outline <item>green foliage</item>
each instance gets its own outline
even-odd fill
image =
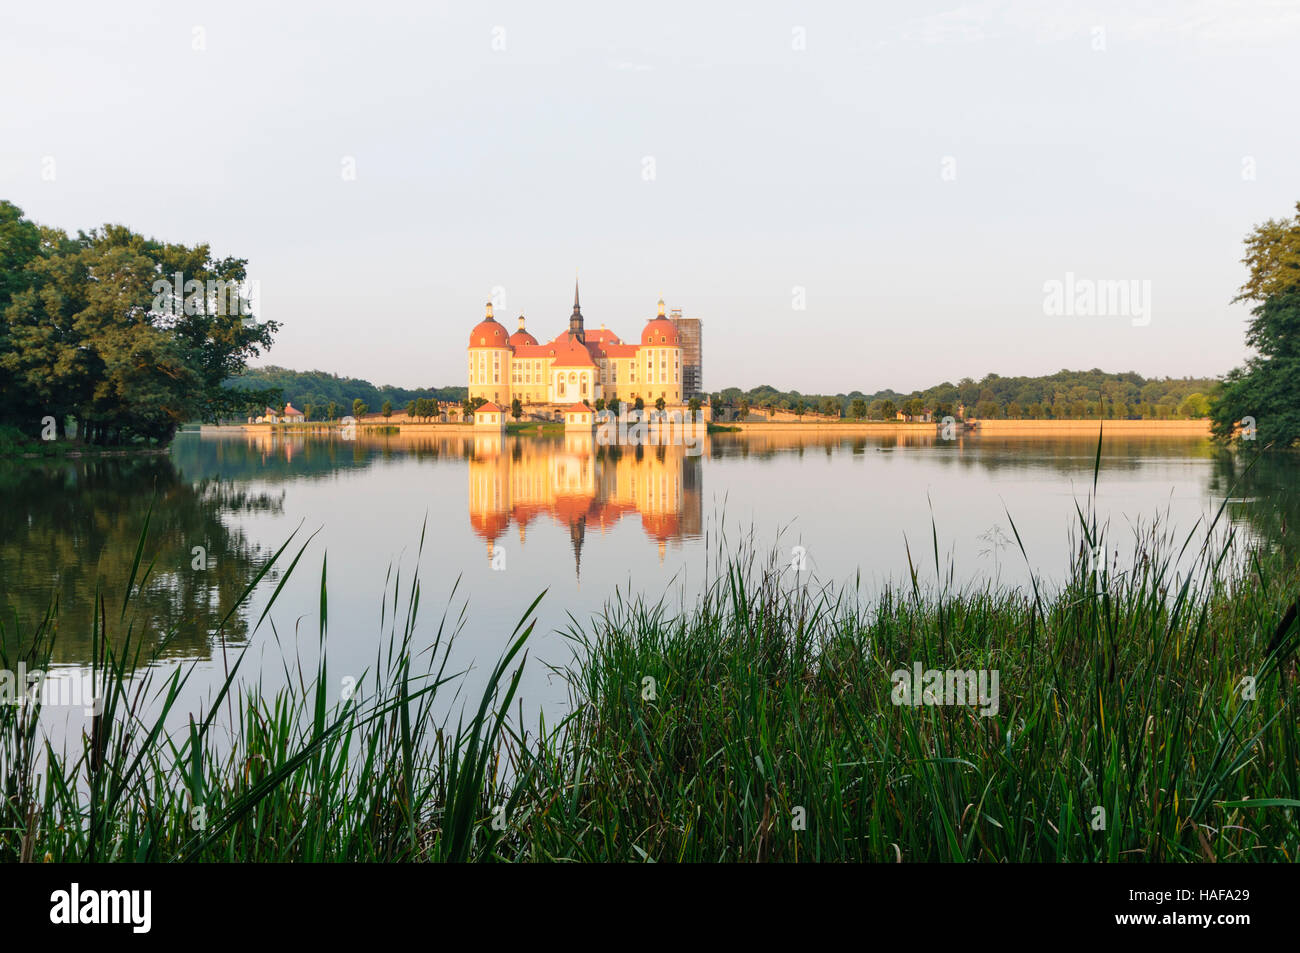
[[[410,402],[422,397],[444,402],[460,402],[467,396],[467,387],[433,387],[418,389],[409,389],[387,385],[377,386],[366,380],[339,376],[318,370],[301,372],[275,366],[248,369],[238,376],[226,381],[226,386],[235,389],[277,388],[288,400],[301,407],[308,402],[322,408],[332,401],[341,406],[350,406],[354,400],[361,400],[371,407],[381,407],[385,401],[391,401],[394,407],[409,406]]]
[[[1291,219],[1269,220],[1256,227],[1246,239],[1246,254],[1241,262],[1247,266],[1249,273],[1235,300],[1262,304],[1270,299],[1300,291],[1300,201],[1296,206],[1297,214]]]
[[[1209,399],[1218,389],[1218,381],[1205,378],[1147,379],[1133,372],[1109,373],[1096,369],[1085,371],[1062,371],[1042,377],[1003,377],[991,373],[978,382],[967,377],[955,384],[947,382],[907,394],[887,389],[870,394],[859,391],[833,395],[808,395],[795,391],[782,392],[765,384],[745,392],[737,388],[727,388],[713,396],[714,407],[737,406],[742,400],[752,407],[793,411],[798,402],[836,416],[846,404],[852,417],[852,401],[863,400],[869,419],[892,419],[899,409],[913,417],[929,409],[937,419],[948,414],[957,416],[958,405],[964,405],[969,416],[977,414],[977,405],[983,404],[983,417],[1018,416],[1037,418],[1068,417],[1137,416],[1155,418],[1186,416],[1182,411],[1189,397],[1197,393]],[[894,408],[885,413],[885,402],[889,401]],[[1187,409],[1197,409],[1202,405],[1192,404]]]
[[[416,640],[420,580],[385,590],[376,657],[347,697],[331,702],[339,677],[327,674],[327,590],[321,568],[318,667],[269,698],[235,683],[246,649],[234,652],[226,681],[173,735],[166,730],[195,662],[161,666],[145,647],[171,641],[137,605],[154,562],[146,557],[147,525],[132,553],[120,611],[92,613],[89,636],[106,703],[96,729],[60,749],[39,744],[40,706],[0,705],[0,861],[571,861],[1292,862],[1299,851],[1300,761],[1292,670],[1299,638],[1296,563],[1276,550],[1234,554],[1212,545],[1213,525],[1187,550],[1161,525],[1136,533],[1133,559],[1124,568],[1087,557],[1104,529],[1081,508],[1075,560],[1054,590],[1036,572],[1028,590],[924,588],[915,579],[866,603],[854,592],[793,579],[782,552],[761,563],[751,551],[718,550],[720,572],[692,606],[619,598],[567,633],[577,652],[567,671],[572,713],[534,734],[511,720],[538,598],[525,613],[462,721],[447,716],[445,703],[463,690],[445,623],[457,613],[448,605],[427,649]],[[999,672],[996,705],[900,705],[895,681],[919,662],[925,669]],[[26,632],[0,631],[0,665],[13,668],[5,647],[22,644],[28,668],[49,669],[59,640],[80,629],[59,624],[57,604]],[[285,564],[264,616],[305,553],[284,544],[239,591],[237,609],[273,567]],[[935,551],[934,575],[951,579]]]
[[[185,420],[240,416],[279,397],[273,387],[251,395],[232,394],[220,384],[271,345],[277,323],[255,321],[239,291],[247,279],[244,259],[213,259],[208,245],[184,246],[149,239],[113,224],[71,238],[62,232],[33,225],[9,202],[0,202],[0,421],[36,437],[42,417],[55,417],[62,437],[66,420],[76,421],[79,439],[92,444],[117,444],[138,441],[167,442]],[[172,281],[178,272],[185,282],[179,295]]]
[[[1213,431],[1219,439],[1231,439],[1243,419],[1254,419],[1255,429],[1242,428],[1258,445],[1288,448],[1300,440],[1300,203],[1293,221],[1269,221],[1258,226],[1246,240],[1249,276],[1236,299],[1256,302],[1247,331],[1247,342],[1256,352],[1243,367],[1233,369],[1226,378],[1221,392],[1212,403]]]

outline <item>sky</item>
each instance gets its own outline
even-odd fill
[[[1257,222],[1291,216],[1300,197],[1300,129],[1293,101],[1300,79],[1300,3],[1199,0],[1177,3],[914,2],[580,3],[312,3],[224,2],[9,4],[0,33],[0,193],[38,222],[74,232],[108,223],[247,259],[259,316],[283,324],[266,362],[410,387],[465,383],[465,345],[489,298],[511,330],[521,312],[539,339],[565,330],[578,274],[586,320],[634,341],[660,299],[704,323],[704,388],[771,386],[811,393],[918,389],[946,380],[1094,368],[1156,376],[1218,376],[1244,360],[1246,307],[1231,300],[1244,279],[1241,242]],[[1064,309],[1049,305],[1052,287],[1076,293],[1093,282],[1123,282],[1130,298]]]

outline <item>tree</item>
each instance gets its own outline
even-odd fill
[[[656,410],[661,412],[665,410],[666,402],[663,396],[660,396],[655,403]]]
[[[861,420],[867,416],[867,405],[865,400],[861,398],[854,398],[850,404],[850,415],[855,419]]]
[[[338,418],[338,405],[333,401],[329,401],[326,412],[327,420],[333,422]]]
[[[523,409],[520,399],[516,397],[512,400],[511,407],[511,414],[517,422],[522,417]],[[603,405],[603,401],[599,402]]]
[[[603,397],[597,399],[595,405],[595,409],[598,411],[602,411],[606,409],[606,401]]]
[[[42,417],[53,417],[62,436],[69,419],[77,422],[79,438],[90,443],[169,441],[182,422],[196,418],[215,421],[224,416],[246,416],[252,406],[272,402],[280,396],[275,387],[253,394],[224,388],[225,379],[243,372],[247,358],[270,346],[276,324],[255,322],[238,290],[245,279],[242,259],[212,260],[208,247],[165,244],[112,224],[71,238],[61,231],[34,225],[11,203],[0,201],[0,421],[33,435],[40,433]],[[181,298],[172,280],[181,271],[189,298]]]
[[[881,403],[880,411],[882,419],[888,420],[896,417],[898,411],[895,404],[892,400],[886,399]]]
[[[1198,393],[1192,393],[1179,405],[1178,415],[1191,418],[1202,418],[1209,415],[1210,401],[1205,395]]]
[[[364,401],[357,397],[353,402],[353,417],[360,419],[369,411],[369,407]]]
[[[407,403],[405,411],[408,418],[414,420],[416,414],[417,400],[412,400]]]
[[[635,400],[634,405],[634,409],[639,412],[644,410],[644,401],[642,397],[638,396]]]
[[[1241,261],[1249,268],[1249,276],[1233,301],[1249,301],[1261,305],[1272,299],[1286,296],[1300,291],[1300,201],[1296,206],[1297,215],[1292,219],[1269,220],[1257,226],[1246,239],[1246,255]],[[1253,321],[1247,341],[1258,348],[1258,343],[1251,339],[1256,332],[1256,325]]]
[[[1256,352],[1244,365],[1229,372],[1211,408],[1212,432],[1220,439],[1229,439],[1246,418],[1253,418],[1254,430],[1243,427],[1241,436],[1250,435],[1258,446],[1290,447],[1300,439],[1300,203],[1296,203],[1297,214],[1293,220],[1270,220],[1256,227],[1246,241],[1248,275],[1235,300],[1254,302],[1245,340]]]
[[[738,418],[743,421],[748,418],[751,408],[749,398],[743,397],[738,400]],[[700,407],[698,398],[692,398],[691,402],[693,415]]]
[[[702,408],[701,400],[697,397],[692,397],[688,403],[688,410],[692,420],[696,418]],[[747,405],[742,403],[741,420],[747,414],[748,410]]]
[[[386,421],[393,415],[393,406],[391,400],[385,400],[381,408],[381,413]]]
[[[618,398],[610,398],[606,405],[607,410],[615,417],[618,417],[622,406]]]

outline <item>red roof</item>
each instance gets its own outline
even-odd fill
[[[615,344],[606,344],[602,345],[598,344],[591,348],[597,356],[608,358],[613,358],[628,357],[633,358],[637,356],[638,346],[629,344],[617,343]]]
[[[656,317],[648,322],[642,332],[641,343],[644,346],[648,345],[677,346],[679,342],[678,333],[675,325],[665,317]]]
[[[521,329],[510,335],[508,341],[510,345],[517,348],[521,346],[536,345],[537,341],[529,332]]]
[[[555,351],[552,367],[594,367],[594,362],[590,353],[576,337],[571,336],[567,331],[552,341],[550,349]]]
[[[486,412],[504,412],[503,408],[490,401],[481,405],[480,405],[475,413]]]
[[[504,327],[492,318],[486,318],[474,327],[470,335],[469,347],[499,347],[503,348],[508,346],[508,338]]]
[[[285,406],[284,415],[288,416],[291,415],[302,415],[302,411],[295,408],[290,403]]]

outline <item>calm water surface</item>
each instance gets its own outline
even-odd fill
[[[418,632],[427,645],[444,611],[460,626],[456,664],[489,668],[532,600],[544,590],[524,690],[528,705],[549,712],[564,707],[566,694],[544,663],[565,663],[571,652],[558,631],[598,610],[616,590],[681,605],[699,589],[722,532],[789,559],[794,546],[804,547],[808,575],[820,581],[858,581],[866,594],[907,578],[907,545],[929,580],[934,577],[933,524],[942,559],[961,584],[1024,583],[1030,569],[1011,536],[1013,518],[1035,572],[1059,580],[1068,566],[1075,505],[1091,492],[1096,438],[962,438],[828,436],[788,432],[765,435],[719,434],[709,438],[700,457],[672,447],[600,448],[587,436],[358,438],[183,433],[166,456],[0,462],[0,600],[9,644],[29,632],[54,597],[60,602],[56,661],[73,672],[87,663],[96,586],[119,608],[141,530],[152,507],[146,557],[156,562],[138,607],[157,633],[173,631],[162,662],[199,661],[186,701],[200,703],[222,679],[221,649],[214,634],[244,588],[275,551],[294,535],[279,568],[310,538],[305,555],[265,620],[256,625],[281,575],[273,571],[225,626],[230,646],[250,646],[244,670],[273,689],[299,664],[315,669],[322,569],[328,578],[330,671],[341,676],[373,665],[381,641],[381,602],[394,574],[406,584],[418,566],[423,596]],[[1110,522],[1110,548],[1125,550],[1135,527],[1157,520],[1186,534],[1230,496],[1227,518],[1244,537],[1280,542],[1296,501],[1295,465],[1290,459],[1267,461],[1233,489],[1243,465],[1199,438],[1121,437],[1103,442],[1098,509]]]

